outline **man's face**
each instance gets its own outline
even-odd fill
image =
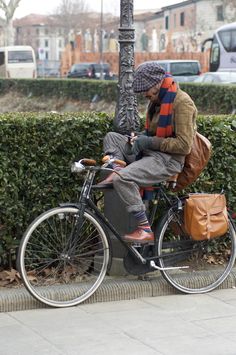
[[[162,83],[162,80],[161,82],[157,84],[153,87],[148,90],[149,91],[144,92],[144,95],[149,101],[154,102],[158,102],[158,97]]]

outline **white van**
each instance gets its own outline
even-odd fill
[[[36,60],[34,51],[31,46],[8,46],[4,47],[0,47],[0,78],[37,78]]]

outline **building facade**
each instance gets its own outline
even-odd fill
[[[151,52],[166,52],[166,51],[179,53],[188,52],[199,52],[201,49],[201,45],[204,40],[212,36],[215,30],[224,24],[236,21],[236,0],[189,0],[164,7],[151,16],[140,15],[135,18],[135,22],[137,31],[136,36],[137,48],[140,48],[142,40],[142,35],[141,31],[145,31],[146,39],[149,44],[147,50]]]
[[[0,46],[4,46],[5,44],[5,29],[6,21],[2,18],[0,16]]]
[[[76,28],[71,28],[63,17],[58,15],[52,16],[48,16],[35,14],[31,14],[20,19],[14,20],[15,38],[15,45],[30,45],[34,48],[38,64],[38,76],[56,76],[60,74],[60,69],[61,57],[66,45],[69,43],[73,50],[77,43],[76,38],[81,37],[81,44],[80,49],[84,52],[101,52],[100,44],[101,36],[100,14],[96,13],[86,13],[83,17],[83,21],[81,20],[79,26],[74,15],[71,15],[72,27],[73,23],[77,23]],[[104,52],[109,51],[114,52],[118,52],[117,32],[119,20],[118,16],[114,21],[112,16],[104,15],[103,42],[102,48]]]
[[[101,24],[101,13],[86,13],[78,19],[72,16],[70,21],[60,16],[46,16],[33,14],[14,20],[15,40],[15,45],[31,45],[35,50],[38,63],[38,76],[57,76],[60,72],[61,59],[66,48],[71,51],[70,58],[68,65],[77,60],[90,61],[85,57],[91,58],[91,54],[95,61],[101,61],[105,53],[113,53],[118,55],[119,49],[119,17],[114,17],[105,13]],[[212,36],[217,28],[224,24],[236,21],[236,0],[187,0],[156,10],[140,12],[134,15],[135,39],[135,53],[150,54],[150,57],[170,56],[174,58],[180,58],[188,53],[199,53],[204,40]],[[0,28],[0,40],[4,46],[4,21]]]
[[[34,48],[38,65],[38,72],[39,76],[55,76],[59,75],[59,71],[61,56],[65,46],[64,29],[58,21],[56,17],[52,16],[48,16],[33,14],[14,21],[15,35],[15,45],[30,45]]]

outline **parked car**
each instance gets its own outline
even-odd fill
[[[195,79],[194,82],[201,83],[209,83],[236,84],[236,72],[225,72],[221,71],[223,72],[207,72],[199,76],[199,78]]]
[[[155,62],[157,62],[163,67],[165,71],[173,76],[177,82],[191,82],[197,78],[198,78],[201,73],[201,66],[199,61],[197,60],[158,60]]]
[[[92,63],[88,62],[86,63],[79,63],[73,64],[67,75],[68,78],[85,78],[96,79],[100,79],[101,77],[102,69],[103,71],[103,79],[108,80],[112,80],[113,76],[110,69],[110,65],[107,63],[100,64],[98,63]]]

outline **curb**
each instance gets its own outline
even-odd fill
[[[87,300],[83,303],[105,302],[127,300],[145,297],[154,297],[179,293],[175,289],[164,280],[162,276],[156,276],[147,280],[133,279],[121,279],[109,278],[104,280],[96,292]],[[0,291],[0,312],[9,312],[43,308],[50,308],[36,300],[30,295],[24,287],[16,289],[4,289]],[[236,288],[236,269],[227,278],[218,288],[219,289]],[[66,285],[66,292],[70,294],[70,287]],[[194,282],[192,279],[188,282]]]

